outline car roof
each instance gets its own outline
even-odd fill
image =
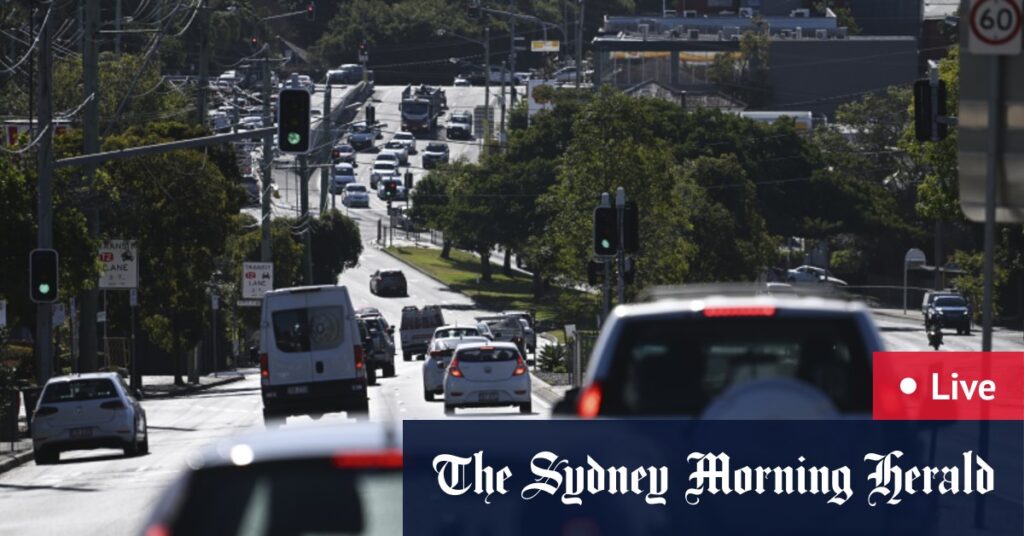
[[[518,346],[511,342],[499,341],[489,341],[485,342],[471,342],[458,345],[455,352],[462,350],[483,347],[490,347],[516,350],[518,353]]]
[[[122,377],[116,372],[89,372],[87,373],[80,373],[53,377],[48,380],[47,383],[65,382],[81,379],[98,379],[102,378],[113,379],[119,379]]]
[[[256,431],[231,437],[206,446],[189,454],[186,459],[188,466],[194,470],[212,467],[241,466],[256,463],[330,457],[345,453],[400,450],[403,442],[402,427],[388,422],[356,422],[358,423],[300,425],[267,431]]]
[[[769,306],[791,312],[813,313],[817,312],[863,314],[869,314],[869,309],[864,303],[817,296],[812,296],[753,294],[745,296],[731,295],[713,295],[686,297],[685,298],[669,296],[653,302],[622,305],[616,307],[619,316],[623,317],[680,313],[698,313],[709,307],[730,307]]]
[[[477,329],[479,328],[475,325],[454,324],[450,324],[444,325],[435,328],[435,333],[441,330],[450,329],[470,329],[468,328]]]
[[[411,132],[405,131],[399,131],[395,133],[394,137],[400,136],[409,137],[414,137],[414,136]]]

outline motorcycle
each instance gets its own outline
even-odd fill
[[[943,344],[943,334],[941,328],[941,326],[938,321],[931,321],[926,328],[929,346],[933,347],[937,352]]]

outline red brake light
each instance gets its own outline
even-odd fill
[[[364,368],[364,362],[363,349],[361,345],[354,345],[355,361],[355,369],[360,370]]]
[[[143,536],[170,536],[171,534],[170,530],[165,526],[161,524],[156,524],[148,527],[145,532]]]
[[[403,455],[401,451],[397,450],[387,450],[378,452],[353,452],[336,454],[332,459],[332,463],[336,469],[403,469]]]
[[[762,317],[773,316],[777,310],[772,306],[751,306],[749,307],[710,307],[704,309],[704,316],[709,318],[732,317]]]
[[[260,365],[260,372],[261,378],[269,378],[269,363],[268,354],[264,353],[259,355]]]
[[[453,358],[449,366],[449,373],[454,377],[460,378],[464,376],[461,371],[458,367],[458,358]]]
[[[47,406],[43,406],[38,408],[35,413],[35,417],[45,416],[54,414],[58,412],[58,409],[55,407]]]
[[[595,418],[599,413],[603,395],[600,383],[594,383],[583,391],[580,395],[577,407],[577,412],[580,417],[585,418]]]
[[[517,361],[516,367],[513,373],[513,376],[519,376],[525,374],[527,370],[526,364],[522,356],[518,356]]]
[[[100,405],[101,409],[107,409],[116,410],[125,409],[125,406],[122,401],[118,400],[111,401],[105,402]]]

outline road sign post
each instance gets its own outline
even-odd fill
[[[903,291],[903,303],[904,315],[907,315],[907,298],[908,276],[908,270],[911,265],[923,265],[926,261],[925,253],[921,250],[916,248],[911,248],[906,253],[904,258]]]
[[[971,0],[968,12],[968,30],[969,34],[968,45],[969,52],[976,55],[1000,55],[1017,54],[1021,53],[1022,0]]]
[[[99,250],[99,258],[103,266],[99,281],[99,288],[104,290],[111,289],[129,289],[138,287],[138,251],[135,240],[104,240]]]
[[[243,300],[261,300],[265,294],[273,289],[273,263],[267,262],[244,262],[242,268],[242,296]]]

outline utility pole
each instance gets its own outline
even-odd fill
[[[584,0],[578,0],[579,4],[576,41],[576,77],[575,84],[576,90],[580,88],[582,80],[582,50],[584,23]]]
[[[618,274],[618,304],[625,304],[625,252],[624,247],[625,243],[624,222],[624,217],[626,201],[626,195],[623,187],[618,187],[616,190],[615,204],[617,216],[617,229],[618,243],[617,252]]]
[[[207,119],[207,100],[208,82],[209,46],[208,38],[209,30],[209,12],[207,0],[203,0],[198,16],[200,17],[199,26],[199,80],[197,88],[197,106],[198,120],[199,124],[204,125]]]
[[[491,107],[489,91],[490,79],[490,26],[484,28],[484,48],[485,52],[484,63],[484,87],[485,91],[484,106],[484,127],[485,135],[480,137],[484,140],[483,150],[486,151],[490,140],[491,123],[489,111]]]
[[[505,91],[505,83],[506,79],[505,74],[507,71],[507,62],[502,62],[502,68],[500,102],[500,118],[499,141],[499,147],[505,142],[505,99],[506,98]]]
[[[39,54],[38,115],[41,135],[38,152],[38,183],[37,187],[38,221],[37,247],[41,249],[53,248],[52,163],[53,158],[52,149],[53,132],[52,121],[52,66],[51,32],[53,17],[46,17],[40,31]],[[53,353],[52,305],[48,303],[37,303],[36,344],[36,374],[39,385],[43,385],[52,376],[54,368]]]
[[[308,173],[308,156],[302,153],[299,157],[300,209],[300,225],[303,229],[303,249],[304,247],[302,266],[303,264],[304,283],[307,285],[313,285],[312,266],[312,254],[311,240],[312,224],[309,212],[309,201],[308,182],[310,177]]]
[[[122,18],[122,0],[115,0],[115,54],[118,59],[120,59],[122,50],[122,34],[121,30]]]
[[[334,142],[326,143],[332,136],[331,122],[330,120],[332,93],[331,82],[328,77],[324,94],[323,115],[321,121],[321,126],[322,136],[320,142],[325,148],[320,152],[327,157],[323,159],[329,164],[332,163],[331,156]],[[321,183],[320,210],[321,214],[325,212],[327,208],[327,199],[333,166],[325,166],[321,168]]]
[[[35,106],[34,102],[35,96],[35,55],[31,54],[31,47],[35,40],[35,29],[36,9],[33,8],[30,12],[29,23],[29,36],[28,83],[29,87],[28,100],[28,125],[29,139],[35,139],[34,130],[33,126],[35,113]]]
[[[516,54],[516,34],[515,30],[516,24],[516,18],[510,16],[510,45],[508,65],[509,65],[509,83],[514,87],[515,83],[514,72],[515,72]],[[514,9],[514,0],[510,0],[510,9]],[[504,80],[504,74],[503,76],[503,82]]]
[[[99,26],[99,0],[87,0],[84,13],[85,23],[82,36],[84,93],[92,96],[83,109],[83,153],[88,154],[98,153],[100,148],[99,135],[99,104],[100,98],[98,78],[98,48],[97,41]],[[79,345],[77,369],[81,372],[95,371],[98,365],[96,321],[98,298],[98,289],[94,288],[84,292],[81,296],[81,315],[79,315]],[[91,238],[99,238],[99,207],[93,206],[86,210],[87,224]],[[84,179],[90,186],[94,185],[96,165],[88,165],[83,168]]]
[[[273,136],[264,136],[263,141],[263,146],[261,166],[261,262],[272,262],[271,217],[271,200],[273,180],[272,173],[273,147]],[[263,104],[262,109],[263,123],[265,127],[273,125],[271,103],[273,98],[272,93],[270,61],[270,49],[268,45],[264,55],[262,65],[263,89]]]

